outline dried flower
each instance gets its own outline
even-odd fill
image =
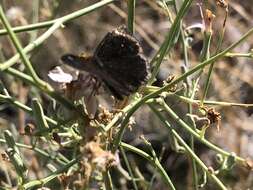
[[[212,32],[212,27],[213,21],[215,17],[215,15],[208,9],[206,9],[204,17],[205,29],[205,31],[212,34],[213,30]]]
[[[116,160],[115,155],[108,151],[106,151],[101,148],[99,143],[93,141],[88,143],[85,146],[85,152],[87,156],[89,162],[96,166],[96,168],[98,168],[103,171],[104,171],[108,168],[116,164]]]

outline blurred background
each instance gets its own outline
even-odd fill
[[[40,77],[54,85],[53,81],[48,78],[48,71],[60,64],[60,57],[66,53],[78,54],[83,53],[93,53],[95,49],[106,33],[123,24],[127,24],[127,1],[118,1],[67,23],[30,54],[32,63]],[[143,134],[152,144],[158,155],[164,150],[161,162],[180,190],[190,186],[192,176],[188,158],[182,154],[174,152],[170,147],[168,132],[154,115],[144,106],[135,114],[136,125],[124,135],[124,141],[145,149],[139,136]],[[247,58],[227,57],[216,62],[211,85],[207,99],[226,102],[253,103],[253,58]],[[219,133],[215,127],[208,129],[207,139],[230,152],[234,152],[244,158],[253,158],[253,108],[223,107],[215,106],[222,116]],[[56,1],[50,0],[36,0],[32,1],[20,0],[2,0],[1,2],[12,26],[19,26],[49,20],[60,17],[98,2],[93,0]],[[139,41],[147,58],[151,60],[163,41],[171,25],[169,17],[175,18],[175,11],[168,12],[161,5],[161,1],[139,0],[136,6],[136,19],[135,36]],[[226,29],[222,49],[236,41],[253,26],[253,8],[251,0],[240,1],[234,0],[229,2],[229,11],[226,23]],[[203,1],[194,1],[190,10],[185,17],[183,23],[184,28],[188,28],[187,33],[189,40],[189,58],[191,67],[199,63],[199,58],[203,43],[203,32],[200,28],[203,22],[201,15],[200,8],[197,4]],[[182,47],[176,44],[162,64],[155,85],[162,86],[162,81],[171,75],[180,76],[183,63]],[[25,125],[31,118],[21,111],[15,109],[7,104],[0,103],[0,129],[12,128],[17,131],[22,131]],[[4,81],[10,93],[20,101],[29,105],[32,97],[36,96],[36,91],[5,73],[0,73],[0,80]],[[243,168],[236,167],[229,174],[224,174],[224,183],[235,189],[250,189],[253,185],[253,176],[251,172]],[[209,1],[208,7],[201,7],[210,9],[216,16],[213,22],[213,37],[211,45],[211,54],[214,54],[217,46],[219,34],[221,33],[224,20],[226,14],[225,10],[217,6],[215,1]],[[14,49],[6,35],[0,37],[1,62],[13,56]],[[215,153],[197,142],[196,149],[198,154],[207,166],[214,164]],[[24,47],[47,29],[40,29],[35,31],[18,33]],[[167,99],[168,103],[182,118],[187,119],[186,112],[186,104],[174,99]],[[150,166],[142,160],[138,160],[137,156],[129,154],[129,158],[137,165],[141,164],[140,171],[147,177],[151,177],[153,172]],[[253,38],[251,37],[233,50],[237,53],[247,53],[251,51]],[[40,163],[35,164],[32,156],[27,153],[34,171],[30,175],[44,176],[47,169],[39,171]],[[202,97],[203,87],[207,74],[207,68],[203,75],[203,80],[200,84],[196,99]],[[166,189],[161,182],[157,181],[155,187],[162,189]],[[24,65],[18,64],[14,67],[24,70]],[[211,183],[205,189],[212,189]],[[0,175],[0,181],[4,180],[4,176]],[[185,138],[189,138],[188,134],[183,134]],[[1,160],[0,165],[3,166],[5,162]],[[2,170],[9,170],[7,165]],[[4,146],[0,151],[4,152]],[[122,185],[122,189],[128,189]]]

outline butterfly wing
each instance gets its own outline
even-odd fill
[[[125,27],[121,27],[107,34],[97,48],[94,54],[94,58],[96,61],[96,63],[102,73],[102,77],[108,87],[116,97],[115,92],[118,92],[119,95],[128,95],[131,93],[136,91],[140,85],[147,81],[149,71],[148,64],[146,60],[142,55],[140,46],[137,40],[132,36],[128,33]]]
[[[111,32],[108,32],[107,34],[97,47],[95,53],[93,54],[100,58],[107,58],[114,57],[129,56],[136,55],[140,53],[141,49],[138,42],[127,30],[125,26],[121,26]]]
[[[91,56],[79,56],[71,54],[66,54],[62,56],[61,59],[63,62],[64,63],[76,69],[81,70],[94,74],[94,72],[96,69],[96,65],[93,64],[93,57]]]
[[[126,88],[131,92],[133,92],[137,90],[139,86],[143,84],[147,80],[148,72],[146,66],[146,60],[140,55],[136,55],[136,56],[120,58],[113,58],[109,61],[104,61],[102,62],[110,68],[102,73],[106,75],[104,75],[104,80],[110,81],[114,81],[121,84],[121,86]],[[113,66],[109,67],[112,63],[110,62],[113,62]]]

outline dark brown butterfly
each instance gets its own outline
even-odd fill
[[[63,62],[79,70],[82,70],[88,72],[93,75],[100,80],[104,82],[113,95],[118,99],[123,99],[124,96],[128,96],[132,93],[137,91],[137,89],[147,81],[149,73],[149,67],[147,61],[142,54],[142,50],[137,40],[127,31],[126,27],[122,26],[108,33],[100,43],[96,49],[93,56],[78,56],[70,54],[63,55],[61,59]]]

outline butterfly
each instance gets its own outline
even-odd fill
[[[147,60],[143,55],[141,46],[135,37],[130,34],[125,26],[120,26],[112,31],[108,32],[101,42],[100,42],[92,56],[79,56],[71,54],[62,55],[61,59],[64,63],[79,70],[88,72],[96,78],[103,82],[105,85],[111,92],[114,97],[121,100],[125,97],[123,96],[128,96],[133,93],[136,92],[141,85],[145,84],[148,79],[149,75],[149,65]]]

